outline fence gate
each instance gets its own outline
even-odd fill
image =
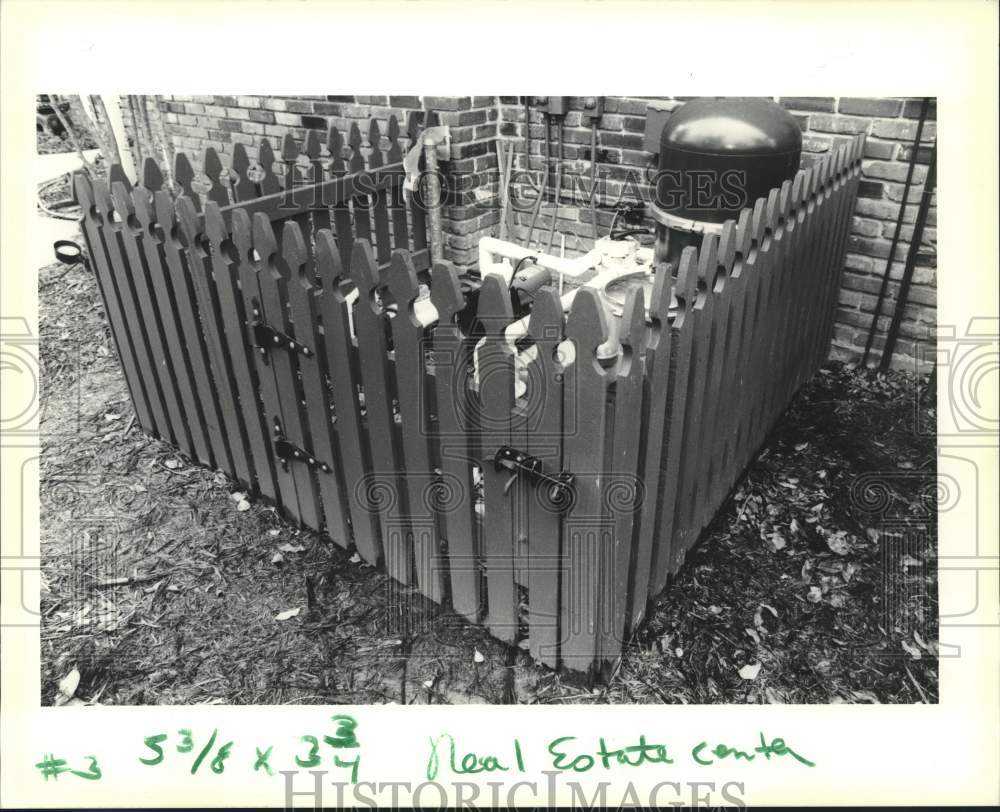
[[[616,331],[597,294],[583,287],[564,315],[556,290],[543,286],[532,304],[525,341],[511,344],[503,332],[514,320],[509,292],[498,276],[487,275],[474,299],[451,264],[430,262],[424,207],[418,193],[403,190],[402,141],[416,142],[417,126],[412,119],[405,138],[392,118],[384,135],[373,121],[365,140],[356,125],[346,138],[331,128],[324,149],[315,131],[300,145],[286,137],[280,178],[267,140],[253,161],[238,143],[228,171],[211,148],[204,155],[203,199],[188,159],[179,154],[173,176],[181,194],[168,192],[156,163],[147,160],[142,185],[132,189],[119,167],[112,167],[109,185],[75,176],[82,230],[140,426],[201,464],[223,470],[294,520],[323,534],[429,599],[444,603],[550,666],[610,674],[625,641],[720,505],[798,388],[826,357],[863,152],[861,136],[770,194],[682,255],[678,268],[659,267],[650,301],[631,291]],[[618,354],[605,352],[610,335],[617,335]]]

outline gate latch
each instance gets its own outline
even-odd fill
[[[276,435],[274,442],[275,453],[282,465],[286,467],[290,461],[303,461],[311,468],[319,470],[327,474],[332,470],[327,463],[317,460],[313,455],[297,446],[282,435]]]
[[[498,448],[494,456],[494,463],[497,470],[505,468],[517,474],[526,474],[532,483],[543,483],[547,488],[547,500],[560,512],[564,512],[572,506],[575,498],[574,475],[565,471],[554,474],[546,472],[542,460],[506,445]]]
[[[265,322],[257,320],[252,325],[255,344],[264,356],[269,349],[284,349],[301,354],[308,357],[315,353],[307,346],[284,334]]]

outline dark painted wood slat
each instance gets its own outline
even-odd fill
[[[609,463],[608,454],[610,444],[608,390],[613,381],[615,371],[602,368],[596,357],[598,346],[608,341],[609,333],[606,314],[597,292],[590,288],[581,288],[575,295],[567,321],[566,335],[575,348],[575,357],[564,373],[564,425],[563,466],[575,476],[575,501],[562,523],[562,554],[566,563],[561,595],[561,661],[568,670],[592,673],[598,653],[597,647],[603,620],[601,608],[607,598],[605,577],[611,568],[610,552],[613,548],[614,523],[606,506],[605,480]]]
[[[398,310],[391,322],[395,362],[393,366],[401,421],[403,462],[408,511],[406,522],[410,530],[418,586],[421,593],[439,604],[444,597],[445,571],[438,547],[436,517],[428,494],[433,494],[438,485],[428,441],[430,430],[428,397],[430,386],[426,373],[425,354],[430,346],[425,330],[414,312],[414,304],[419,293],[416,271],[406,251],[394,251],[386,282]]]
[[[139,425],[147,432],[154,433],[155,427],[145,389],[145,383],[138,364],[122,301],[104,244],[103,221],[96,208],[91,184],[82,173],[75,173],[73,177],[74,197],[82,212],[80,226],[88,255],[91,259],[113,338],[125,376]]]
[[[158,224],[152,207],[153,199],[148,190],[136,188],[132,194],[133,209],[141,228],[140,242],[150,274],[164,332],[168,352],[183,410],[183,419],[192,440],[192,458],[211,466],[213,459],[194,382],[194,376],[180,330],[181,316],[171,284],[164,253],[163,243],[167,238],[165,230]]]
[[[392,224],[394,248],[410,248],[410,242],[407,218],[406,200],[404,195],[403,178],[400,178],[398,183],[391,184],[388,188],[389,208]],[[390,144],[386,159],[389,165],[401,164],[403,160],[403,154],[399,143],[400,135],[398,119],[394,115],[389,117],[388,122],[387,134]]]
[[[328,178],[327,171],[321,156],[322,149],[319,132],[310,129],[306,134],[303,150],[311,165],[311,181],[314,186],[318,187],[312,196],[313,200],[309,201],[310,215],[312,222],[310,237],[306,246],[310,256],[313,256],[313,248],[318,232],[323,229],[330,229],[332,221],[328,202],[323,196],[321,190]]]
[[[466,306],[456,270],[450,262],[435,263],[432,273],[431,297],[438,314],[438,321],[432,332],[437,417],[436,432],[446,505],[439,510],[443,539],[447,546],[452,602],[454,610],[472,622],[478,622],[482,609],[482,585],[473,482],[473,466],[475,452],[470,442],[472,408],[470,382],[474,341],[463,334],[455,318]]]
[[[343,289],[350,281],[345,274],[338,247],[329,230],[320,230],[316,238],[316,253],[319,277],[323,287],[319,299],[319,309],[322,319],[324,353],[321,365],[326,371],[333,394],[336,419],[336,433],[340,456],[334,463],[343,479],[349,510],[354,541],[360,556],[373,566],[381,561],[382,547],[376,511],[368,499],[367,478],[373,471],[368,443],[358,397],[358,391],[361,379],[350,323],[350,304]]]
[[[291,308],[292,330],[289,334],[308,349],[308,354],[301,352],[296,355],[307,408],[308,445],[304,447],[313,454],[313,458],[325,464],[329,470],[317,469],[316,476],[323,507],[325,532],[342,548],[347,548],[351,541],[351,531],[347,518],[344,489],[339,479],[335,465],[341,453],[334,440],[333,412],[329,398],[326,377],[318,362],[321,345],[316,297],[315,267],[306,250],[303,237],[297,223],[287,221],[284,226],[283,247],[283,259],[288,269],[287,290]]]
[[[151,194],[161,190],[164,179],[161,168],[153,158],[148,157],[144,160],[143,167],[142,186]]]
[[[248,442],[240,411],[236,385],[230,363],[228,349],[222,329],[216,291],[209,264],[208,241],[203,232],[193,204],[189,199],[181,197],[176,201],[176,215],[184,237],[186,259],[195,294],[202,332],[205,336],[211,367],[233,467],[229,473],[249,487],[253,487],[253,473],[248,456]]]
[[[392,255],[392,245],[390,231],[388,205],[388,192],[385,187],[374,192],[370,199],[372,215],[374,222],[374,231],[377,257],[380,265],[384,264],[389,261]],[[376,120],[372,119],[370,123],[368,138],[370,149],[368,163],[371,170],[378,170],[384,163],[381,151],[381,134]]]
[[[669,267],[661,264],[656,271],[649,309],[651,323],[643,360],[644,374],[642,411],[639,423],[644,434],[641,481],[643,500],[638,520],[637,549],[631,569],[627,618],[627,631],[636,628],[645,612],[653,579],[655,545],[660,545],[662,537],[660,527],[665,491],[672,486],[666,479],[666,456],[669,425],[668,410],[670,402],[671,332],[668,317],[673,285]]]
[[[428,249],[427,210],[418,183],[417,187],[411,191],[406,192],[411,232],[410,239],[414,253]],[[411,148],[416,142],[420,129],[420,119],[418,113],[411,113],[408,119],[408,137]]]
[[[257,489],[263,495],[273,501],[279,501],[280,496],[275,479],[271,432],[264,422],[258,398],[258,386],[252,371],[253,362],[251,356],[254,351],[252,344],[248,342],[248,320],[239,286],[238,251],[223,221],[217,205],[213,200],[208,200],[205,207],[205,230],[211,249],[208,260],[213,273],[221,317],[220,329],[225,339],[243,424],[245,428]]]
[[[187,198],[193,206],[196,212],[200,212],[202,207],[200,196],[193,188],[192,183],[195,177],[194,170],[186,154],[182,152],[177,152],[175,156],[174,175],[174,181],[180,188],[181,195]]]
[[[258,162],[264,175],[260,181],[260,201],[254,201],[245,206],[241,206],[251,218],[259,210],[261,205],[268,208],[268,203],[273,204],[269,207],[276,210],[281,200],[277,196],[283,197],[281,184],[273,169],[275,161],[273,149],[269,140],[265,138],[261,142],[258,152]]]
[[[506,643],[516,642],[518,628],[518,603],[514,577],[514,547],[515,543],[514,510],[511,483],[512,472],[505,468],[497,468],[494,462],[499,447],[511,444],[511,412],[515,404],[514,356],[502,332],[513,319],[512,307],[506,287],[498,276],[490,274],[483,280],[478,303],[478,316],[485,332],[483,343],[479,345],[477,361],[478,373],[480,449],[482,462],[485,520],[483,533],[486,568],[488,612],[487,624],[494,637]]]
[[[257,276],[260,293],[260,310],[262,321],[287,336],[292,334],[287,305],[287,289],[291,274],[275,238],[270,221],[264,215],[256,214],[252,221],[253,248],[261,258],[262,268]],[[281,414],[272,414],[272,432],[280,428],[278,433],[299,448],[308,451],[310,444],[298,378],[297,357],[287,349],[273,349],[268,352],[268,362],[273,368]],[[277,458],[276,465],[289,467],[295,482],[300,522],[316,531],[322,527],[322,514],[313,474],[305,461],[293,457],[286,459]]]
[[[243,203],[259,196],[260,192],[258,185],[251,180],[249,173],[252,165],[245,147],[241,142],[233,145],[232,169],[236,176],[236,181],[234,187],[236,202]]]
[[[371,218],[369,208],[371,200],[370,195],[376,186],[359,183],[354,190],[351,201],[355,239],[364,240],[371,244],[372,240]],[[348,179],[361,179],[366,173],[365,160],[362,151],[362,137],[358,125],[353,123],[350,130],[348,142],[352,152],[349,164],[350,174]],[[379,259],[379,265],[384,264]]]
[[[680,489],[679,471],[685,443],[685,425],[695,321],[693,314],[697,288],[697,249],[690,247],[681,252],[675,294],[677,309],[670,327],[673,360],[670,365],[670,377],[667,388],[670,406],[667,412],[668,425],[665,451],[666,469],[661,478],[662,499],[658,511],[656,539],[653,550],[650,594],[656,595],[665,587],[672,560],[672,541],[676,526],[675,515]]]
[[[708,382],[714,348],[711,339],[715,297],[712,291],[714,277],[717,267],[717,235],[705,235],[697,257],[698,293],[692,310],[694,332],[687,399],[684,435],[685,441],[678,471],[679,495],[675,511],[674,534],[671,543],[671,556],[670,573],[676,573],[700,528],[694,526],[698,505],[697,475],[702,449],[698,446],[701,439],[701,426],[705,416],[706,399],[712,395],[708,390]]]
[[[97,209],[103,221],[100,229],[104,242],[104,249],[109,260],[119,297],[125,317],[139,373],[144,381],[146,395],[152,421],[151,428],[162,439],[172,441],[173,437],[163,396],[156,373],[156,361],[150,348],[143,314],[134,276],[126,263],[122,232],[124,225],[117,219],[110,193],[101,181],[94,181],[92,188]]]
[[[355,241],[350,274],[358,290],[357,306],[354,311],[354,323],[364,390],[368,432],[372,454],[372,472],[367,482],[368,498],[378,512],[386,569],[395,580],[405,585],[413,583],[412,552],[409,545],[409,529],[406,524],[406,495],[400,480],[401,454],[393,410],[394,393],[392,371],[389,363],[384,309],[376,299],[376,293],[383,283],[369,242],[360,239]]]
[[[276,235],[281,245],[284,235],[283,224],[290,222],[297,224],[303,237],[303,247],[311,257],[313,236],[312,213],[319,205],[321,200],[319,190],[322,177],[312,175],[317,170],[320,148],[317,132],[311,130],[307,132],[305,141],[301,147],[291,134],[286,134],[283,141],[282,155],[285,166],[285,187],[294,201],[294,210],[289,210],[285,203],[281,205],[284,210],[281,224],[275,223]]]
[[[188,268],[185,250],[180,238],[180,229],[176,219],[173,200],[168,192],[162,191],[153,195],[157,222],[164,233],[162,250],[178,315],[179,325],[187,358],[193,375],[192,381],[198,397],[198,404],[211,448],[213,465],[230,474],[235,472],[220,406],[220,400],[215,381],[210,371],[210,355],[200,323],[191,275]]]
[[[528,325],[528,333],[533,341],[536,356],[528,367],[525,418],[521,423],[521,437],[516,447],[541,460],[547,473],[557,474],[562,471],[563,366],[556,357],[564,337],[563,306],[554,287],[544,286],[535,295]],[[560,636],[561,544],[561,515],[558,504],[551,499],[552,493],[543,483],[530,486],[527,502],[527,526],[528,564],[527,568],[529,641],[531,657],[553,668],[557,666]]]
[[[265,435],[268,439],[268,450],[274,461],[272,465],[277,491],[277,504],[296,521],[301,521],[301,512],[299,507],[295,479],[289,466],[278,464],[273,444],[275,419],[281,420],[281,403],[278,393],[279,384],[269,352],[263,348],[256,347],[253,332],[255,322],[264,321],[263,300],[259,278],[260,274],[269,272],[264,265],[263,259],[254,246],[253,227],[249,216],[243,211],[237,211],[232,218],[231,236],[236,249],[238,261],[239,291],[243,301],[243,309],[246,319],[243,343],[252,349],[252,375],[254,386],[260,393],[260,404]]]
[[[340,255],[341,263],[343,268],[349,268],[352,262],[354,237],[350,206],[347,200],[341,201],[330,201],[330,208],[332,220],[332,229]],[[343,136],[335,127],[331,127],[328,136],[328,150],[331,156],[331,163],[330,167],[332,182],[338,181],[347,174],[347,168],[343,158],[345,146]]]
[[[639,477],[643,471],[645,440],[640,430],[643,404],[643,355],[646,328],[644,295],[641,288],[633,288],[628,292],[621,318],[620,338],[622,349],[616,375],[609,477],[603,488],[603,500],[614,524],[612,544],[608,548],[608,568],[603,579],[606,585],[605,597],[601,609],[603,617],[597,648],[598,664],[602,678],[606,681],[610,679],[623,649],[629,616],[629,590],[635,558],[637,521],[643,498]]]
[[[205,151],[203,165],[205,173],[208,177],[211,185],[206,195],[206,201],[212,201],[220,207],[227,207],[233,202],[230,197],[227,185],[223,183],[223,178],[228,179],[228,171],[224,166],[214,147],[208,147]]]

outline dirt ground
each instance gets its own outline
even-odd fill
[[[137,429],[94,280],[82,265],[42,267],[39,279],[42,380],[42,695],[44,704],[569,703],[901,703],[938,701],[936,519],[933,495],[935,446],[933,409],[916,403],[923,382],[903,373],[874,378],[834,363],[804,388],[639,633],[631,641],[610,685],[594,688],[565,680],[448,612],[391,585],[387,577],[313,534],[299,530],[244,496],[224,475],[194,466]]]

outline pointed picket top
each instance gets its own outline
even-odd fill
[[[779,204],[778,215],[781,222],[787,222],[792,206],[792,180],[784,180],[779,189]]]
[[[343,136],[335,126],[331,125],[329,131],[327,141],[327,146],[331,159],[330,171],[334,175],[346,173],[346,168],[344,158],[344,148],[345,142]]]
[[[108,176],[109,184],[122,183],[131,193],[132,185],[122,166],[116,163],[110,166]]]
[[[130,232],[135,232],[133,217],[134,211],[131,199],[131,187],[128,187],[123,183],[116,181],[112,185],[112,195],[114,208],[123,225],[127,226]]]
[[[249,261],[253,247],[252,225],[250,217],[244,208],[240,207],[231,210],[231,236],[238,253],[241,263]]]
[[[181,233],[185,236],[186,245],[199,247],[199,239],[202,233],[199,222],[198,211],[193,200],[187,197],[180,197],[176,202],[176,209],[177,219]]]
[[[206,201],[204,212],[204,230],[214,249],[218,250],[221,245],[229,236],[228,230],[218,204],[214,201]]]
[[[408,116],[406,130],[407,134],[408,148],[412,148],[418,139],[421,128],[422,117],[422,113],[413,110]]]
[[[132,190],[131,197],[132,208],[136,218],[144,231],[151,233],[150,228],[156,221],[155,214],[153,208],[153,197],[155,193],[150,191],[147,187],[142,186],[138,186]]]
[[[362,151],[362,137],[358,125],[355,121],[351,126],[348,143],[352,151],[352,155],[349,162],[349,167],[351,172],[357,172],[364,171],[366,167],[364,157]]]
[[[808,170],[804,169],[800,169],[794,177],[792,184],[792,196],[791,206],[793,211],[798,212],[806,203],[808,196]]]
[[[501,277],[495,274],[487,274],[482,283],[480,290],[478,304],[478,318],[484,329],[486,335],[491,338],[503,342],[503,331],[513,319],[513,311],[508,288]]]
[[[727,220],[723,225],[722,231],[718,238],[717,263],[726,278],[731,273],[735,259],[738,236],[736,223],[732,220]]]
[[[143,169],[142,186],[150,192],[154,193],[162,188],[164,177],[161,169],[156,161],[152,157],[147,157],[143,164]]]
[[[802,205],[808,207],[812,205],[814,175],[814,171],[812,167],[807,167],[802,170],[803,181],[802,179]]]
[[[619,340],[623,347],[627,349],[626,355],[631,354],[631,363],[638,363],[638,359],[644,348],[645,333],[646,329],[644,291],[639,285],[629,288],[623,308]],[[623,368],[620,373],[628,374],[630,370]]]
[[[82,216],[87,217],[94,221],[96,217],[93,189],[90,181],[82,170],[73,173],[73,178],[72,189],[74,202],[80,207]]]
[[[369,168],[374,169],[383,166],[383,161],[381,147],[381,132],[376,119],[371,118],[368,131],[368,141],[371,151],[369,157]]]
[[[678,304],[678,322],[674,322],[679,326],[679,321],[695,302],[697,289],[698,271],[698,250],[693,246],[688,246],[682,251],[678,266],[678,273],[675,294]]]
[[[345,275],[343,265],[338,247],[330,229],[322,229],[315,234],[315,245],[318,273],[325,296],[332,293],[339,301],[343,301],[344,297],[340,287]]]
[[[277,241],[270,221],[266,213],[260,212],[253,214],[252,227],[253,246],[260,258],[261,264],[266,267],[274,267],[273,259],[277,252]]]
[[[435,263],[431,272],[431,300],[438,313],[438,326],[452,325],[457,314],[465,308],[466,302],[462,292],[458,273],[453,264],[448,261],[440,260]]]
[[[653,288],[650,297],[649,312],[653,325],[654,333],[660,330],[667,321],[673,292],[673,280],[670,263],[661,263],[655,267]],[[657,340],[659,336],[653,335],[650,340]]]
[[[864,154],[865,148],[867,141],[867,133],[859,133],[856,137],[855,148],[853,155],[853,160],[857,162],[860,161]]]
[[[759,249],[762,243],[767,226],[767,201],[759,197],[754,204],[752,216],[752,237],[754,244]]]
[[[398,308],[397,317],[405,315],[415,326],[420,324],[413,311],[413,304],[419,293],[419,285],[415,268],[409,252],[401,249],[397,249],[392,252],[390,267],[387,274],[386,284]]]
[[[281,191],[280,183],[275,173],[273,168],[275,161],[274,152],[269,140],[265,138],[261,142],[258,153],[258,161],[264,173],[264,178],[260,181],[261,195],[264,196],[275,194]]]
[[[283,161],[287,163],[292,163],[296,162],[301,152],[299,145],[294,136],[290,133],[286,133],[283,138],[282,143],[282,149],[281,156]]]
[[[733,276],[738,278],[743,273],[745,262],[748,257],[753,246],[753,233],[752,226],[753,214],[750,209],[743,209],[740,214],[736,230],[736,236],[734,242],[734,249],[741,261],[737,264],[734,258]]]
[[[195,173],[185,153],[179,151],[175,157],[174,178],[176,183],[181,189],[183,196],[192,201],[196,211],[201,211],[201,202],[199,197],[192,187],[192,183],[195,177]]]
[[[556,289],[548,285],[539,288],[534,297],[527,327],[528,332],[537,343],[545,345],[556,345],[562,341],[565,327],[564,313],[562,303]]]
[[[379,268],[368,240],[362,238],[354,241],[350,273],[351,277],[357,286],[361,303],[366,304],[378,313],[378,309],[373,295],[380,282]]]
[[[697,274],[700,289],[706,295],[698,297],[699,303],[703,306],[708,296],[712,295],[719,278],[719,237],[714,234],[704,234],[699,251],[699,257]]]
[[[312,176],[309,181],[311,183],[319,183],[324,181],[322,160],[321,158],[322,146],[319,132],[315,130],[307,130],[302,149],[302,153],[310,162],[312,169]]]
[[[153,194],[153,204],[157,221],[168,236],[174,237],[173,229],[176,223],[174,200],[168,191],[164,190],[160,190]]]
[[[588,287],[583,287],[578,290],[573,299],[565,329],[566,337],[573,341],[576,349],[576,365],[589,359],[592,371],[600,377],[606,377],[612,374],[610,370],[603,368],[598,360],[597,349],[608,342],[609,332],[606,313],[597,291]]]
[[[781,209],[781,194],[779,189],[772,188],[768,194],[765,211],[765,227],[766,231],[772,234],[778,227]]]
[[[223,207],[230,205],[231,201],[226,186],[222,181],[223,176],[228,180],[228,173],[216,151],[213,147],[207,147],[205,151],[203,166],[211,184],[210,188],[206,195],[207,200],[211,200]]]
[[[389,147],[387,155],[388,164],[400,163],[403,159],[403,154],[399,143],[400,133],[400,129],[398,121],[395,115],[390,115],[387,127],[387,135],[389,142]]]
[[[251,165],[245,146],[238,142],[234,146],[231,167],[236,176],[236,180],[233,185],[233,189],[237,202],[243,202],[253,199],[256,195],[256,189],[255,185],[248,175]]]
[[[282,256],[289,275],[286,281],[290,283],[297,282],[301,289],[307,292],[312,291],[314,287],[309,277],[308,258],[308,253],[304,238],[299,224],[293,221],[285,221],[282,232],[282,240],[281,244]],[[304,331],[307,327],[301,326],[300,329]]]

